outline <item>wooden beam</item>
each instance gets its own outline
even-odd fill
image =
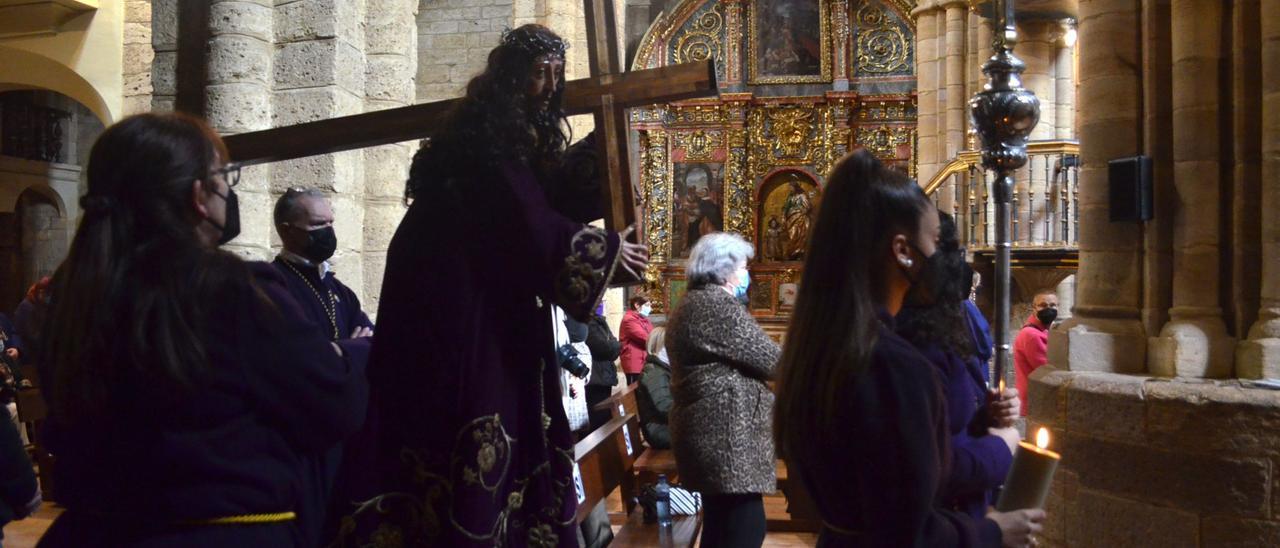
[[[245,165],[265,163],[376,146],[419,139],[430,136],[437,128],[440,120],[459,99],[455,99],[378,111],[234,135],[225,138],[232,160]],[[601,95],[611,94],[614,107],[634,107],[717,95],[718,91],[713,61],[690,63],[622,74],[611,74],[566,83],[564,109],[570,115],[591,113],[600,108]]]
[[[210,2],[203,0],[178,0],[178,30],[175,72],[175,110],[203,118],[205,114],[207,73],[208,63],[207,57],[210,34]]]

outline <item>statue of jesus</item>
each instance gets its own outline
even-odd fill
[[[352,489],[340,526],[339,546],[393,544],[411,546],[576,546],[573,441],[561,402],[559,367],[553,340],[552,305],[585,322],[616,277],[640,278],[648,259],[645,247],[625,241],[630,230],[615,234],[585,224],[590,214],[567,216],[560,198],[598,204],[598,196],[571,196],[564,188],[594,188],[568,180],[580,170],[566,165],[567,123],[561,107],[566,43],[546,27],[527,25],[506,32],[489,56],[486,69],[468,84],[465,97],[438,133],[414,157],[405,194],[413,201],[390,245],[378,319],[379,327],[370,359],[371,407],[364,437],[370,454],[350,458],[345,467],[346,486],[372,485],[373,490]]]

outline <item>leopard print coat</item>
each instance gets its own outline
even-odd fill
[[[773,493],[776,489],[776,470],[772,422],[774,395],[766,382],[774,373],[780,350],[739,302],[719,286],[689,291],[669,321],[666,342],[673,372],[671,389],[674,402],[669,416],[675,454],[681,481],[686,488],[709,494],[748,493]]]

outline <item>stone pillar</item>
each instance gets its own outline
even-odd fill
[[[1190,0],[1173,0],[1172,5],[1173,167],[1178,210],[1185,213],[1176,217],[1174,231],[1173,306],[1170,310],[1171,320],[1150,343],[1150,371],[1155,374],[1191,377],[1226,377],[1232,373],[1235,341],[1228,334],[1223,320],[1220,291],[1220,208],[1204,206],[1221,202],[1220,139],[1218,109],[1224,98],[1219,96],[1223,6],[1219,3]]]
[[[1071,20],[1061,21],[1056,43],[1057,55],[1054,65],[1055,85],[1054,96],[1055,100],[1054,125],[1056,139],[1066,140],[1075,139],[1075,89],[1076,81],[1075,60],[1076,24]]]
[[[1040,121],[1030,135],[1030,140],[1037,141],[1050,140],[1056,137],[1055,129],[1056,113],[1054,108],[1057,83],[1054,64],[1057,60],[1056,47],[1060,31],[1059,23],[1043,20],[1020,23],[1018,55],[1028,65],[1023,77],[1023,85],[1038,97],[1042,106]],[[1049,156],[1033,156],[1028,159],[1027,166],[1019,171],[1015,187],[1017,207],[1014,211],[1016,221],[1015,242],[1042,243],[1046,240],[1045,233],[1047,219],[1046,194],[1049,178],[1046,161],[1050,161]]]
[[[213,2],[210,8],[210,39],[208,51],[208,83],[206,89],[206,115],[213,128],[224,135],[272,128],[273,34],[273,13],[270,0],[223,0]],[[272,229],[270,214],[272,204],[269,181],[273,166],[265,165],[244,169],[240,185],[236,189],[240,206],[242,233],[226,248],[244,257],[261,260],[269,258]]]
[[[945,13],[945,84],[940,89],[946,95],[945,126],[942,136],[945,140],[942,147],[942,154],[939,160],[939,168],[954,159],[960,151],[964,149],[968,112],[966,89],[965,56],[967,43],[966,28],[967,3],[963,1],[949,1],[944,3]],[[954,187],[944,186],[940,193],[938,203],[943,212],[953,213],[956,201]],[[960,181],[961,177],[953,176],[952,181]]]
[[[417,62],[416,0],[367,0],[365,35],[365,91],[364,108],[365,112],[411,105],[414,101],[416,89],[414,78]],[[363,238],[361,252],[363,263],[364,288],[362,305],[365,310],[376,311],[386,262],[386,253],[391,239],[404,212],[403,191],[411,157],[417,147],[417,143],[398,143],[363,150],[364,157]]]
[[[151,2],[144,0],[126,0],[125,5],[125,22],[123,60],[122,64],[124,81],[124,111],[126,115],[150,111],[152,107],[152,67],[154,55],[151,19],[152,7]]]
[[[1142,372],[1145,367],[1146,334],[1138,319],[1142,282],[1140,263],[1141,230],[1118,230],[1108,222],[1107,160],[1128,155],[1140,149],[1141,77],[1141,47],[1134,37],[1139,31],[1138,6],[1131,0],[1080,0],[1080,103],[1090,105],[1078,114],[1083,164],[1080,183],[1080,269],[1078,273],[1074,316],[1051,333],[1049,348],[1051,364],[1083,371]]]
[[[1243,340],[1257,318],[1261,277],[1260,260],[1261,202],[1261,133],[1262,121],[1260,8],[1259,0],[1239,0],[1232,4],[1231,17],[1231,122],[1233,135],[1230,140],[1234,157],[1234,171],[1231,181],[1231,242],[1227,249],[1231,272],[1230,289],[1225,317],[1229,331]]]
[[[1260,30],[1262,37],[1261,65],[1262,107],[1260,116],[1262,128],[1261,202],[1261,302],[1257,320],[1249,331],[1248,340],[1240,345],[1237,367],[1239,376],[1252,378],[1267,377],[1280,377],[1280,183],[1280,116],[1280,2],[1264,1],[1261,5]]]
[[[1152,159],[1153,204],[1155,211],[1175,212],[1176,194],[1173,182],[1172,119],[1172,68],[1170,14],[1171,0],[1144,0],[1142,11],[1143,60],[1143,153]],[[1143,236],[1144,253],[1142,257],[1144,276],[1142,319],[1147,333],[1157,333],[1168,320],[1169,309],[1172,305],[1173,235],[1174,215],[1161,214],[1146,223]]]
[[[178,20],[177,11],[177,0],[154,0],[150,2],[151,42],[153,53],[151,67],[151,110],[164,112],[173,111],[176,92],[176,60]]]
[[[298,2],[276,5],[275,12],[274,94],[271,98],[273,124],[281,126],[337,117],[364,112],[366,87],[365,30],[366,5],[364,0],[326,0],[314,2]],[[315,188],[330,194],[339,248],[331,261],[338,277],[364,300],[363,240],[365,180],[364,175],[364,151],[356,150],[283,162],[274,165],[272,176],[273,198],[291,187]],[[270,227],[269,214],[262,221]]]
[[[938,13],[932,0],[924,0],[911,12],[917,19],[916,45],[917,67],[917,88],[918,106],[917,129],[918,138],[917,145],[917,179],[922,182],[928,182],[938,169],[939,118],[937,41],[941,39],[937,34],[938,22]]]

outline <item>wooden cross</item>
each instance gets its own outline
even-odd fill
[[[603,190],[605,222],[609,230],[619,231],[635,223],[637,217],[635,185],[631,181],[627,149],[628,129],[625,108],[635,107],[716,95],[718,91],[713,61],[691,63],[625,73],[620,72],[612,0],[586,0],[589,20],[589,53],[593,60],[590,78],[571,81],[566,84],[563,107],[568,115],[595,113],[601,175],[609,179]],[[432,135],[444,114],[460,100],[455,99],[378,111],[228,136],[225,140],[232,160],[246,166],[420,139]]]

